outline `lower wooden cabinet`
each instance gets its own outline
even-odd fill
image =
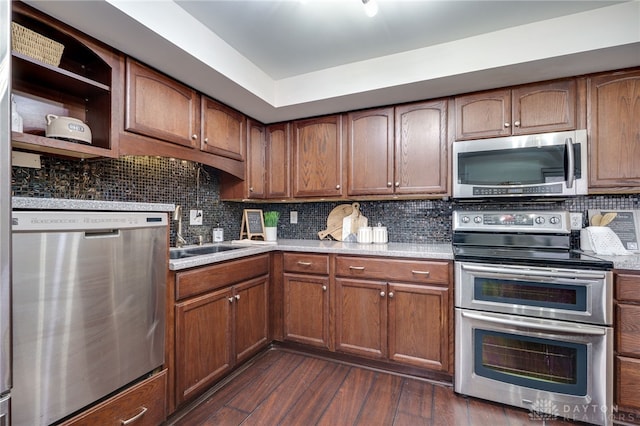
[[[285,253],[283,257],[284,261],[284,275],[283,279],[284,287],[284,339],[326,349],[331,349],[330,330],[330,281],[328,276],[329,268],[327,255],[296,253]]]
[[[176,273],[177,295],[187,295],[179,299],[175,305],[175,401],[178,406],[202,393],[227,374],[235,367],[252,356],[268,344],[269,307],[268,303],[269,271],[268,254],[189,270]],[[241,274],[229,273],[242,268]]]
[[[375,359],[395,361],[403,364],[445,372],[451,372],[451,361],[452,335],[450,286],[451,262],[444,262],[346,256],[336,256],[335,300],[335,346],[338,351]]]
[[[167,374],[165,370],[150,377],[79,415],[63,423],[66,426],[122,425],[129,424],[139,426],[156,426],[164,422],[167,414],[166,409]]]
[[[614,327],[615,331],[614,390],[614,403],[620,412],[630,412],[635,414],[635,423],[640,423],[640,274],[624,273],[616,273],[615,278],[615,293],[616,303]]]

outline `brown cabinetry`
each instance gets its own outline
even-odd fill
[[[79,158],[104,157],[118,157],[117,127],[112,120],[120,112],[121,92],[118,87],[123,61],[122,56],[112,49],[61,23],[19,2],[12,2],[12,21],[43,36],[62,44],[64,48],[59,65],[45,63],[12,50],[12,87],[18,113],[23,117],[23,132],[12,132],[12,147],[19,149]],[[91,144],[45,137],[47,114],[72,117],[80,120],[87,124],[91,131]]]
[[[246,117],[242,114],[203,95],[201,98],[201,149],[203,151],[240,161],[244,160],[246,121]]]
[[[347,117],[348,135],[348,195],[434,194],[443,194],[447,192],[448,149],[447,134],[447,100],[439,100],[395,107],[349,113]]]
[[[296,121],[292,125],[292,152],[293,160],[292,176],[293,196],[298,198],[313,197],[340,197],[343,193],[342,144],[342,115],[333,115],[326,117]]]
[[[444,372],[451,372],[452,325],[450,300],[451,286],[451,263],[446,261],[396,260],[349,256],[336,256],[335,342],[336,350],[375,359],[386,359],[418,367]]]
[[[283,305],[284,313],[284,339],[326,349],[331,349],[330,330],[330,301],[329,256],[324,254],[284,253],[283,257],[284,283],[284,301]]]
[[[167,374],[164,370],[115,395],[77,416],[61,424],[67,426],[119,425],[132,424],[143,426],[154,426],[164,423],[167,414],[166,406]]]
[[[615,331],[615,368],[614,405],[617,405],[620,411],[640,413],[640,274],[624,273],[616,274],[615,288],[616,306],[614,327]]]
[[[511,89],[500,89],[455,97],[456,140],[465,140],[494,137],[571,130],[576,129],[577,117],[577,86],[575,79],[526,85]]]
[[[126,63],[126,94],[125,117],[125,130],[131,132],[168,142],[192,148],[198,147],[200,130],[199,104],[200,100],[196,91],[128,57]]]
[[[247,145],[246,168],[246,179],[244,183],[245,190],[241,198],[258,199],[266,198],[266,176],[267,172],[266,153],[266,135],[264,125],[253,120],[249,119],[247,122]]]
[[[639,192],[640,186],[640,134],[640,70],[609,73],[589,78],[589,93],[588,130],[590,147],[589,184],[590,192]]]
[[[288,123],[280,123],[270,125],[266,127],[266,171],[265,175],[266,185],[266,198],[271,199],[281,198],[285,199],[290,197],[290,127]]]
[[[224,376],[233,368],[256,353],[268,343],[268,305],[269,255],[258,256],[231,261],[177,273],[175,281],[177,302],[175,306],[175,367],[176,405],[194,398]]]
[[[640,274],[618,273],[616,277],[615,287],[616,306],[615,327],[615,389],[614,404],[618,405],[620,410],[640,413],[640,285]]]

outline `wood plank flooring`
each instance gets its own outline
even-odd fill
[[[530,419],[528,410],[518,409],[458,395],[448,386],[345,364],[275,348],[267,352],[246,369],[216,391],[199,402],[185,414],[179,413],[167,423],[174,426],[292,425],[329,425],[333,426],[354,425],[406,425],[499,426],[544,425],[543,421]],[[569,425],[574,423],[557,420],[545,422],[548,425]]]

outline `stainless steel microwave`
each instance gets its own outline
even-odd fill
[[[587,138],[586,130],[571,131],[454,142],[453,147],[453,198],[532,197],[563,197],[587,194],[588,187]]]

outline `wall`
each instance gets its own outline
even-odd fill
[[[183,206],[183,235],[189,243],[196,243],[199,234],[209,243],[212,239],[212,228],[219,223],[224,229],[226,241],[239,238],[243,209],[248,208],[279,211],[281,215],[278,227],[278,238],[317,239],[317,233],[325,229],[327,216],[335,206],[350,201],[282,204],[270,203],[247,203],[225,202],[220,200],[217,170],[188,161],[154,157],[124,157],[116,159],[85,160],[81,161],[42,156],[42,169],[12,167],[12,195],[28,197],[86,199],[135,202],[170,203]],[[362,214],[374,225],[379,222],[388,227],[389,241],[415,243],[451,241],[451,214],[454,209],[529,208],[548,210],[566,210],[585,213],[589,209],[640,209],[640,194],[627,195],[574,197],[565,201],[489,203],[460,203],[447,200],[428,200],[360,202]],[[203,209],[203,226],[188,226],[189,209]],[[289,213],[292,209],[298,212],[298,224],[289,224]],[[175,240],[176,223],[171,222],[171,245]]]

